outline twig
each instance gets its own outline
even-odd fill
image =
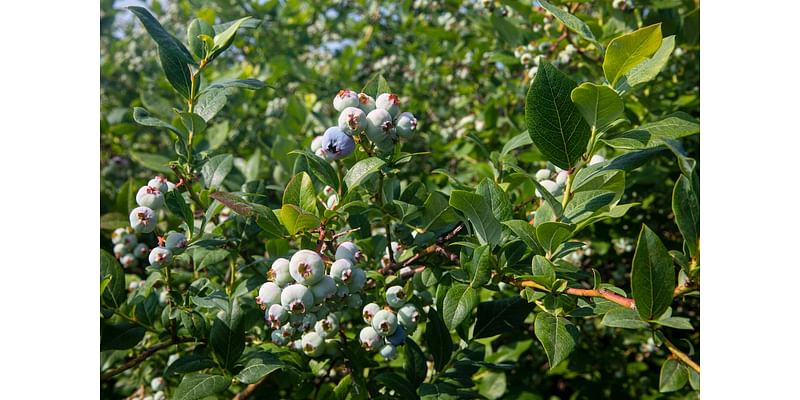
[[[633,299],[625,297],[604,289],[591,289],[569,288],[564,292],[573,295],[591,297],[600,297],[631,309],[635,307],[635,303]],[[543,286],[533,281],[526,280],[522,281],[514,281],[513,279],[511,283],[521,287],[529,287],[538,289],[549,292],[549,290]]]
[[[685,364],[693,369],[700,375],[700,368],[699,364],[695,363],[690,357],[679,349],[665,337],[662,336],[661,338],[666,346],[675,357]]]
[[[407,267],[413,264],[423,257],[430,254],[437,252],[444,255],[454,262],[458,262],[458,255],[452,253],[446,250],[442,245],[455,237],[464,227],[463,223],[460,223],[445,235],[439,238],[436,243],[431,245],[416,253],[401,263],[390,263],[380,271],[384,274],[392,273],[403,267]]]
[[[247,385],[243,390],[235,395],[233,399],[236,400],[245,400],[250,396],[262,385],[266,382],[269,375],[267,375],[255,383]]]
[[[185,337],[180,337],[176,339],[171,339],[166,342],[157,344],[147,349],[137,356],[121,365],[122,366],[107,371],[101,375],[101,381],[105,381],[118,374],[138,365],[157,352],[174,344],[197,341],[195,338]]]

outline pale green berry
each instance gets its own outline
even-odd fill
[[[181,254],[187,246],[188,242],[185,235],[181,233],[177,232],[171,232],[167,237],[164,246],[175,254]]]
[[[122,243],[128,250],[132,251],[138,243],[138,239],[137,239],[136,235],[130,234],[128,234],[123,237]]]
[[[326,209],[331,210],[333,210],[338,204],[338,197],[335,193],[327,199],[326,204]]]
[[[365,130],[367,125],[365,112],[359,108],[355,107],[347,107],[341,111],[338,121],[338,127],[345,133],[351,136]]]
[[[605,158],[599,155],[593,155],[588,163],[589,166],[596,164],[601,163],[605,161]]]
[[[539,182],[547,191],[554,195],[557,195],[560,190],[560,188],[557,183],[551,180],[547,179],[540,182]],[[538,189],[534,192],[537,197],[542,197],[542,196]]]
[[[130,214],[129,218],[131,226],[135,232],[142,233],[149,233],[156,229],[157,219],[153,210],[147,207],[141,207],[134,208]]]
[[[128,252],[127,245],[126,247],[123,243],[119,243],[114,245],[113,252],[115,257],[119,259],[120,258]]]
[[[337,317],[333,314],[329,314],[328,316],[324,318],[317,321],[314,328],[316,332],[325,338],[333,335],[339,328],[339,322]]]
[[[396,133],[400,136],[406,138],[411,138],[416,130],[417,126],[417,120],[412,113],[408,112],[402,112],[397,118],[395,123]]]
[[[304,353],[310,357],[316,357],[324,353],[325,348],[324,343],[324,338],[317,333],[313,331],[306,333],[302,336],[302,348]]]
[[[316,152],[322,148],[322,144],[323,136],[321,135],[317,135],[319,136],[315,136],[311,143],[310,148],[312,152]]]
[[[417,324],[421,315],[413,304],[406,304],[398,310],[398,315],[399,323],[403,326],[409,329],[413,329]]]
[[[169,189],[168,181],[165,177],[161,176],[156,176],[147,183],[147,186],[155,188],[162,193],[166,193]]]
[[[333,101],[333,105],[335,110],[340,112],[348,107],[358,107],[359,103],[359,99],[357,93],[349,89],[342,89],[335,95]]]
[[[128,228],[117,228],[112,232],[111,236],[111,240],[114,245],[122,243],[123,239],[125,235],[129,234]]]
[[[402,286],[392,286],[386,290],[385,298],[388,305],[393,308],[397,308],[401,307],[405,304],[406,300],[406,295],[404,290]]]
[[[391,311],[387,310],[379,310],[375,315],[372,320],[371,324],[374,329],[382,336],[387,336],[393,334],[397,327],[397,318],[395,314]]]
[[[150,250],[147,245],[143,243],[138,243],[140,244],[137,244],[133,251],[134,256],[140,259],[145,259],[148,257]]]
[[[141,206],[148,207],[153,209],[157,209],[161,208],[164,204],[164,197],[163,193],[157,187],[147,186],[142,186],[138,191],[135,197],[137,204]]]
[[[270,269],[269,274],[269,278],[279,286],[284,287],[289,284],[295,281],[289,272],[289,260],[285,258],[277,258],[273,263]]]
[[[392,117],[389,112],[378,107],[367,115],[367,137],[376,145],[380,147],[391,146],[394,144],[396,131],[392,121]]]
[[[399,112],[399,98],[396,94],[386,93],[382,93],[376,98],[375,103],[377,109],[383,109],[389,112],[393,119]]]
[[[122,264],[124,268],[129,268],[135,265],[136,263],[136,259],[134,255],[129,253],[123,255],[120,259],[120,263]]]
[[[337,285],[336,297],[341,298],[345,298],[349,293],[350,295],[350,290],[348,286],[345,284],[339,284],[341,285]]]
[[[536,180],[540,182],[549,178],[552,172],[548,169],[540,169],[536,172],[535,176]]]
[[[300,284],[293,284],[288,286],[281,291],[281,303],[283,307],[294,314],[302,314],[313,305],[314,302],[313,295],[308,288]]]
[[[557,174],[555,181],[558,186],[563,187],[564,187],[566,183],[568,176],[568,172],[566,171],[562,171]]]
[[[151,380],[150,385],[152,390],[155,391],[163,390],[165,388],[166,384],[166,383],[163,377],[156,377]]]
[[[347,259],[353,264],[354,264],[360,259],[362,255],[361,251],[357,245],[350,241],[346,241],[339,244],[336,250],[335,257],[336,260]]]
[[[348,283],[348,288],[350,293],[358,292],[363,288],[366,282],[366,274],[363,269],[359,268],[353,268],[351,277]]]
[[[265,314],[265,319],[270,327],[274,329],[278,328],[287,321],[289,317],[288,313],[284,307],[280,304],[271,304]]]
[[[300,329],[305,332],[307,332],[313,330],[315,325],[318,320],[317,316],[314,314],[308,313],[303,316],[303,317],[302,321],[300,325]]]
[[[367,114],[376,108],[375,99],[372,97],[364,93],[359,93],[358,96],[359,102],[358,107]]]
[[[264,306],[269,307],[275,304],[281,304],[281,288],[276,284],[272,282],[267,282],[262,284],[259,290],[259,294],[256,298],[256,303]]]
[[[172,258],[171,251],[163,247],[157,247],[152,249],[149,255],[148,260],[151,266],[156,268],[160,268],[165,265],[171,262]]]
[[[284,346],[288,343],[288,339],[282,335],[281,331],[279,330],[273,330],[271,334],[271,342],[279,346]]]
[[[335,261],[331,266],[330,272],[330,276],[336,281],[345,283],[349,282],[352,276],[352,271],[353,265],[349,258],[340,258]],[[338,255],[338,249],[337,252]]]
[[[374,350],[381,342],[381,338],[378,332],[371,326],[366,327],[362,328],[359,334],[359,341],[362,346],[365,350],[370,351]]]
[[[301,250],[292,255],[289,265],[289,272],[296,282],[305,285],[313,285],[321,280],[325,273],[325,268],[324,263],[319,254],[313,251],[307,250]]]
[[[368,303],[362,310],[362,317],[365,323],[371,324],[373,318],[381,309],[379,305],[375,303]]]
[[[321,304],[326,300],[334,296],[336,293],[337,288],[334,279],[326,275],[317,283],[309,288],[313,295],[316,304]]]
[[[379,354],[386,360],[389,361],[394,359],[398,356],[397,355],[396,347],[391,344],[386,344],[379,350]]]

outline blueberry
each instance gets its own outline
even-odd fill
[[[293,282],[293,278],[289,272],[289,260],[285,258],[277,258],[273,263],[268,273],[270,279],[278,285],[278,286],[283,287]]]
[[[357,245],[350,241],[346,241],[339,244],[336,250],[335,257],[336,260],[345,259],[349,260],[353,264],[360,260],[362,255],[361,251]]]
[[[308,250],[301,250],[292,255],[289,265],[289,272],[296,282],[305,285],[313,285],[320,281],[324,275],[325,271],[324,263],[320,256],[316,252]]]
[[[395,122],[396,129],[396,133],[400,136],[406,138],[411,138],[413,135],[417,127],[417,120],[412,113],[408,112],[402,112],[397,118]]]
[[[345,133],[349,135],[357,134],[365,129],[366,129],[366,114],[360,108],[354,107],[346,107],[340,114],[338,121],[338,127]]]
[[[381,108],[377,108],[369,113],[367,116],[367,136],[377,147],[384,147],[393,146],[395,140],[396,130],[392,121],[392,118],[389,112]]]
[[[295,332],[295,328],[289,323],[285,323],[282,327],[281,325],[280,332],[281,336],[282,336],[288,340]]]
[[[374,316],[371,323],[373,328],[382,336],[388,336],[394,333],[397,327],[397,318],[395,314],[391,311],[385,310],[380,310]]]
[[[147,245],[143,243],[138,243],[132,252],[136,258],[142,259],[146,259],[148,257],[150,250]]]
[[[312,152],[316,152],[322,148],[322,144],[323,136],[321,135],[317,135],[319,136],[315,136],[311,143],[310,148]]]
[[[390,344],[386,344],[379,350],[379,354],[384,357],[385,360],[389,361],[394,359],[398,356],[397,355],[396,347]]]
[[[173,232],[167,235],[165,243],[165,247],[171,251],[175,254],[181,254],[188,244],[188,242],[185,235],[181,233],[177,232]]]
[[[339,299],[344,298],[350,294],[350,290],[347,284],[337,284],[337,286],[336,297],[341,298]]]
[[[560,191],[560,189],[558,185],[554,181],[547,179],[540,182],[539,183],[549,192],[554,195],[557,195]],[[534,192],[537,197],[542,197],[542,196],[538,189]]]
[[[362,317],[365,323],[371,324],[373,318],[381,309],[379,305],[375,303],[368,303],[362,310]]]
[[[364,286],[366,282],[366,274],[363,269],[359,268],[352,268],[352,274],[347,286],[348,286],[349,292],[356,292],[361,290]]]
[[[333,105],[335,110],[340,112],[348,107],[358,107],[359,103],[359,98],[357,94],[353,91],[349,89],[342,89],[335,96],[333,100]]]
[[[330,272],[330,276],[336,281],[345,283],[349,282],[352,276],[352,271],[353,265],[349,258],[342,258],[336,260],[331,266]],[[337,249],[337,255],[339,252]]]
[[[302,314],[313,305],[313,295],[309,289],[300,284],[292,284],[283,289],[281,293],[281,303],[284,308],[295,314]]]
[[[358,96],[359,102],[358,107],[367,114],[376,108],[375,99],[372,97],[364,93],[359,93]]]
[[[360,295],[355,293],[351,294],[347,294],[346,299],[347,307],[353,309],[357,309],[361,307],[363,303],[363,301]]]
[[[335,193],[327,199],[326,204],[326,209],[331,210],[333,210],[338,204],[338,197]]]
[[[276,284],[272,282],[267,282],[262,284],[259,290],[259,294],[256,298],[256,303],[264,306],[269,307],[275,304],[281,304],[281,288]]]
[[[323,136],[322,147],[319,151],[325,155],[326,159],[333,160],[337,160],[343,158],[352,154],[355,149],[355,141],[341,129],[337,127],[331,127],[326,130]]]
[[[394,346],[399,346],[404,343],[406,336],[407,336],[406,331],[403,326],[398,326],[393,334],[386,337],[386,341],[390,344]]]
[[[401,307],[405,304],[406,300],[406,296],[405,292],[401,286],[392,286],[386,290],[385,298],[388,305],[393,308],[397,308]]]
[[[376,99],[375,104],[377,109],[383,109],[387,111],[394,117],[399,113],[399,97],[395,94],[388,93],[384,93],[379,95]]]
[[[271,304],[265,314],[265,318],[269,326],[274,329],[278,328],[288,320],[289,316],[285,308],[280,304]]]
[[[151,266],[158,268],[161,268],[162,266],[171,262],[172,256],[171,251],[163,247],[157,247],[152,249],[149,255],[148,260]]]
[[[120,258],[128,252],[127,245],[126,247],[123,243],[119,243],[114,245],[113,252],[115,257],[119,259]]]
[[[589,166],[600,163],[605,161],[605,158],[599,155],[593,155],[588,163]]]
[[[323,276],[321,280],[317,283],[309,288],[313,295],[316,304],[321,304],[326,300],[332,297],[336,294],[336,284],[333,278],[329,276]]]
[[[157,219],[153,210],[147,207],[141,207],[134,208],[130,214],[129,218],[131,226],[137,233],[149,233],[155,230]]]
[[[339,329],[339,322],[337,317],[333,314],[329,314],[328,316],[324,318],[317,321],[314,328],[316,332],[324,338],[331,336]]]
[[[556,184],[562,187],[564,187],[566,183],[566,181],[568,177],[568,172],[566,171],[562,171],[557,174],[557,175],[555,180]]]
[[[284,346],[288,343],[288,339],[282,335],[281,331],[277,330],[274,330],[271,334],[271,342],[279,346]]]
[[[164,204],[164,197],[163,193],[158,188],[150,186],[142,186],[138,191],[135,197],[137,204],[141,206],[148,207],[153,209],[157,209],[161,208]]]
[[[536,180],[540,182],[544,180],[549,179],[552,172],[548,169],[540,169],[536,172],[535,176]]]
[[[300,325],[300,329],[304,332],[308,332],[313,330],[315,325],[318,320],[317,316],[311,313],[303,315]]]
[[[166,383],[163,377],[156,377],[151,380],[150,385],[152,390],[155,391],[163,390],[165,388],[166,384]]]
[[[123,255],[120,259],[120,263],[122,264],[124,268],[129,268],[135,265],[136,263],[136,259],[134,255],[129,253]]]
[[[147,186],[155,188],[162,193],[166,193],[169,189],[168,182],[166,178],[162,176],[156,176],[147,183]]]
[[[416,307],[412,304],[406,304],[398,310],[398,315],[399,323],[407,329],[411,329],[415,328],[419,320],[420,315]]]
[[[128,228],[118,228],[113,231],[111,235],[111,239],[113,244],[121,244],[125,235],[129,234],[129,232]]]
[[[130,234],[128,234],[123,236],[122,243],[125,247],[127,249],[131,251],[134,249],[138,242],[136,235]]]
[[[310,357],[316,357],[320,355],[324,352],[325,348],[324,343],[324,338],[317,333],[313,331],[306,333],[302,336],[302,349],[304,353]]]
[[[359,334],[359,341],[362,346],[365,350],[370,351],[374,350],[379,344],[381,342],[381,338],[378,332],[371,326],[366,327],[362,328]]]

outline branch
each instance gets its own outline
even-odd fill
[[[149,348],[134,358],[126,362],[119,367],[107,371],[101,375],[101,381],[107,380],[118,374],[138,365],[157,352],[174,344],[197,341],[195,338],[184,337],[180,337],[176,339],[171,339],[165,342],[157,344]]]
[[[423,257],[430,254],[438,252],[454,262],[458,262],[458,255],[452,253],[445,249],[442,245],[448,241],[453,239],[464,227],[463,223],[459,223],[449,232],[445,235],[437,239],[436,243],[431,245],[416,253],[401,263],[390,262],[388,266],[380,271],[384,274],[392,273],[403,267],[407,267],[413,264]]]
[[[700,368],[699,364],[695,363],[690,357],[679,349],[665,337],[662,335],[661,339],[673,355],[679,360],[700,374]]]
[[[591,289],[569,288],[564,293],[578,296],[595,297],[600,297],[618,304],[624,307],[633,309],[635,306],[634,300],[617,294],[604,289]],[[517,281],[513,280],[509,283],[522,287],[529,287],[549,292],[549,290],[543,286],[533,281]]]
[[[245,400],[250,396],[262,385],[266,382],[268,375],[267,375],[255,383],[247,385],[242,391],[235,395],[234,400]]]

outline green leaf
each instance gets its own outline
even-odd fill
[[[180,95],[186,99],[191,98],[191,88],[192,82],[189,68],[187,63],[183,62],[175,53],[170,52],[159,46],[158,51],[159,59],[167,79],[172,86]]]
[[[577,17],[544,0],[539,0],[540,5],[551,13],[563,23],[569,29],[577,33],[582,37],[595,45],[599,49],[602,51],[602,47],[595,38],[589,26]]]
[[[675,43],[675,36],[673,35],[663,39],[659,48],[652,57],[645,60],[636,65],[621,78],[616,86],[618,90],[631,88],[637,85],[648,82],[656,77],[666,64],[670,55],[674,49]]]
[[[237,31],[244,22],[252,18],[248,16],[232,22],[225,30],[214,37],[214,47],[210,56],[210,58],[214,58],[230,46],[234,39]]]
[[[317,210],[316,201],[316,193],[310,176],[306,172],[301,172],[293,177],[288,183],[284,192],[282,200],[282,204],[291,204],[299,206],[302,209],[315,214]]]
[[[472,338],[475,339],[485,338],[504,333],[510,333],[519,332],[522,324],[525,319],[535,306],[533,303],[529,303],[521,297],[517,296],[498,300],[479,303],[477,309],[477,316]]]
[[[193,214],[190,207],[186,202],[182,194],[177,190],[173,190],[164,194],[165,204],[168,210],[186,223],[190,231],[193,232],[194,226],[194,221]]]
[[[405,338],[405,347],[404,352],[405,356],[404,369],[406,377],[411,384],[415,387],[419,387],[425,379],[427,375],[427,363],[425,355],[415,341],[410,337]]]
[[[358,162],[348,170],[343,179],[349,189],[354,189],[372,174],[380,170],[380,168],[386,163],[378,157],[369,157]]]
[[[459,217],[449,204],[448,200],[442,193],[435,191],[429,194],[423,205],[423,215],[421,221],[425,224],[422,228],[426,231],[435,229],[451,223],[457,221]]]
[[[571,93],[571,99],[585,120],[590,126],[599,131],[618,118],[624,113],[624,104],[617,92],[607,86],[586,82],[575,88]]]
[[[472,224],[475,230],[477,236],[481,244],[488,244],[496,245],[500,243],[502,227],[493,214],[487,200],[481,195],[461,190],[452,190],[449,204],[463,213]]]
[[[230,369],[235,365],[242,353],[245,347],[245,335],[241,317],[241,310],[235,299],[229,313],[225,310],[219,312],[216,316],[209,334],[209,341],[214,352],[218,355],[223,367]]]
[[[470,277],[470,287],[477,289],[489,282],[491,275],[493,258],[488,244],[479,247],[474,250],[472,259],[465,265]]]
[[[537,338],[543,346],[549,362],[551,370],[568,357],[574,349],[578,339],[578,333],[577,329],[573,323],[562,317],[556,317],[547,313],[542,312],[537,314],[534,324],[534,331]]]
[[[205,58],[206,52],[212,49],[206,49],[204,42],[199,35],[214,36],[214,28],[204,20],[195,18],[189,25],[187,31],[187,42],[193,54],[199,59]]]
[[[106,288],[112,279],[112,275],[107,275],[105,276],[101,276],[100,287],[100,291],[101,297],[105,290]]]
[[[624,132],[606,135],[603,139],[610,146],[623,149],[631,149],[635,150],[653,148],[659,146],[665,145],[667,141],[674,140],[699,133],[700,127],[698,123],[688,115],[684,113],[679,112],[670,115],[659,121],[644,124],[636,128]]]
[[[427,349],[432,355],[435,367],[438,372],[443,372],[442,368],[450,361],[453,348],[452,338],[445,324],[436,309],[431,307],[428,312],[428,316],[426,325],[423,336],[427,345]]]
[[[634,310],[629,308],[619,307],[607,312],[602,319],[601,324],[608,327],[613,327],[631,329],[649,329],[649,324],[641,319],[638,313]]]
[[[498,221],[502,222],[511,219],[513,215],[510,201],[507,193],[494,182],[488,178],[484,178],[476,188],[476,193],[480,195],[487,200],[494,215]]]
[[[112,279],[105,288],[105,291],[101,292],[104,303],[113,306],[114,308],[118,307],[126,301],[127,290],[124,272],[121,265],[115,257],[107,251],[100,249],[100,280],[108,276]]]
[[[187,64],[197,65],[192,56],[186,48],[175,37],[168,33],[149,11],[142,7],[135,6],[131,6],[127,8],[140,20],[147,31],[157,44],[159,48],[164,48],[171,53],[175,54],[178,59]]]
[[[290,153],[303,155],[309,167],[309,172],[320,181],[324,184],[332,187],[335,191],[339,191],[339,186],[338,175],[331,165],[312,153],[308,150],[303,150],[302,152],[296,151]]]
[[[210,88],[200,95],[194,107],[194,112],[199,115],[205,120],[208,121],[212,118],[223,108],[227,101],[226,90],[219,88]]]
[[[174,400],[198,400],[212,395],[219,394],[226,390],[229,386],[231,381],[223,376],[219,375],[193,374],[184,376],[182,380],[176,389],[173,396]]]
[[[597,211],[610,211],[611,207],[617,203],[621,198],[626,186],[624,171],[612,170],[598,175],[596,175],[591,179],[583,181],[580,186],[575,187],[572,197],[563,213],[570,222],[577,223],[581,222],[590,217],[597,215]]]
[[[285,204],[282,207],[279,213],[281,223],[287,230],[289,234],[294,235],[305,230],[318,227],[320,224],[320,220],[314,215],[306,212],[295,205]]]
[[[634,67],[654,54],[659,48],[662,41],[661,24],[658,23],[615,38],[609,43],[603,64],[604,75],[611,86],[615,86],[620,78]]]
[[[257,382],[265,376],[277,370],[285,367],[285,364],[281,361],[275,358],[268,353],[263,353],[247,362],[244,367],[236,376],[239,381],[246,384],[252,384]]]
[[[676,391],[684,387],[688,381],[689,375],[686,367],[678,361],[670,358],[669,360],[665,361],[661,368],[659,384],[659,391],[663,393]]]
[[[535,227],[526,221],[522,220],[508,220],[501,223],[511,229],[517,237],[519,237],[528,247],[535,254],[543,254],[543,251],[537,241]]]
[[[134,107],[133,113],[133,117],[134,121],[143,126],[160,127],[166,128],[171,130],[177,134],[181,135],[177,129],[177,128],[166,122],[156,117],[152,116],[149,111],[141,107]]]
[[[541,284],[549,290],[551,290],[554,284],[556,279],[555,266],[546,258],[540,255],[535,255],[532,260],[532,275],[531,279],[535,282]]]
[[[168,166],[170,159],[159,154],[153,154],[134,151],[129,152],[131,159],[139,164],[143,167],[151,170],[165,174],[171,173],[172,171]]]
[[[201,117],[195,113],[181,112],[179,115],[181,123],[185,129],[189,132],[195,137],[201,133],[204,132],[207,126],[206,121]]]
[[[214,82],[208,86],[208,89],[219,88],[240,88],[254,90],[262,89],[267,86],[263,82],[256,79],[236,79],[230,80],[218,81]]]
[[[522,132],[508,140],[504,145],[501,151],[501,157],[505,156],[515,149],[528,145],[533,144],[530,135],[526,132]]]
[[[254,207],[258,205],[253,205],[257,215],[256,223],[267,234],[268,238],[281,238],[287,233],[273,210],[266,207]]]
[[[394,390],[397,395],[401,398],[408,399],[416,398],[416,391],[406,379],[397,374],[390,372],[385,372],[378,375],[373,379],[388,389]]]
[[[166,376],[174,374],[185,374],[187,373],[215,367],[216,363],[209,356],[203,355],[189,354],[181,357],[172,363],[165,369],[164,374]]]
[[[201,172],[203,179],[204,187],[209,188],[219,188],[228,174],[231,170],[233,166],[233,156],[230,154],[222,154],[213,157],[206,162],[201,168]]]
[[[381,73],[375,73],[368,81],[362,89],[361,92],[372,96],[377,98],[377,96],[383,93],[392,93],[387,81]]]
[[[700,374],[695,371],[695,370],[688,368],[687,369],[689,373],[689,383],[693,390],[698,391],[700,390]]]
[[[685,175],[681,175],[678,179],[673,190],[672,203],[672,209],[675,216],[675,221],[687,245],[690,257],[697,257],[700,234],[700,223],[699,194],[693,186],[690,181]]]
[[[695,330],[691,323],[689,319],[684,317],[671,317],[663,318],[652,321],[653,322],[660,325],[676,329],[689,330]]]
[[[512,47],[518,45],[521,39],[521,33],[517,26],[510,22],[506,17],[493,14],[490,17],[490,21],[492,25],[497,32],[500,38]]]
[[[120,322],[122,323],[111,325],[105,325],[102,330],[101,334],[100,351],[111,350],[124,350],[132,348],[140,342],[144,336],[146,331],[143,327],[129,322]]]
[[[567,170],[573,167],[585,151],[590,138],[590,129],[571,99],[571,92],[576,86],[575,82],[547,62],[542,62],[527,94],[525,109],[527,128],[533,142],[546,158],[558,167]]]
[[[672,259],[660,239],[650,228],[643,224],[638,240],[632,263],[631,280],[631,291],[636,304],[637,311],[643,320],[652,320],[660,316],[668,309],[672,301],[675,284],[675,274]]]
[[[213,199],[226,206],[236,213],[245,217],[250,217],[254,215],[255,211],[254,205],[246,201],[240,197],[231,193],[220,191],[216,191],[208,195]]]
[[[464,319],[468,317],[479,301],[477,293],[474,288],[461,283],[456,283],[448,290],[444,299],[442,315],[446,326],[451,330],[455,329]]]
[[[100,218],[100,230],[114,230],[118,228],[123,228],[129,226],[129,217],[120,213],[114,212],[113,212],[102,215]]]
[[[536,227],[536,235],[539,243],[545,251],[552,253],[557,249],[559,245],[569,239],[572,235],[573,227],[567,224],[558,222],[544,222]]]

